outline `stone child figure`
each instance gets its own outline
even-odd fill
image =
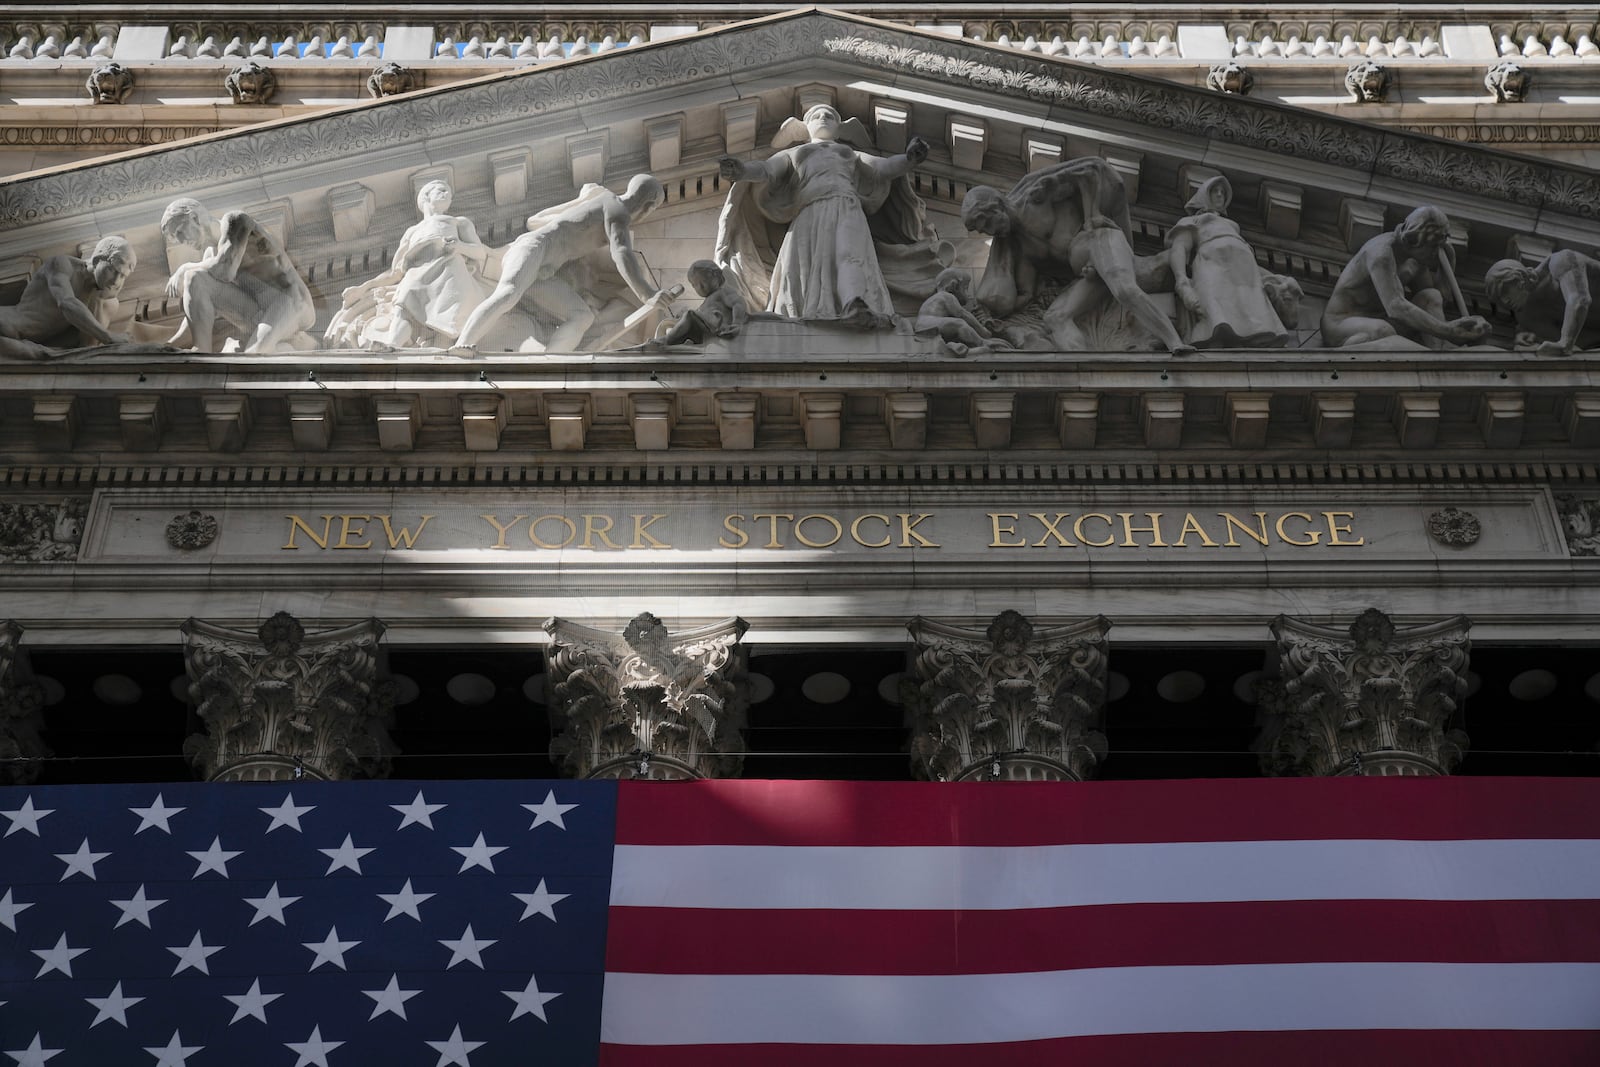
[[[1517,346],[1533,347],[1539,356],[1567,356],[1581,349],[1600,347],[1600,308],[1594,304],[1592,294],[1600,282],[1600,260],[1571,249],[1553,252],[1539,266],[1530,268],[1513,259],[1497,261],[1484,276],[1489,298],[1513,311],[1519,329]]]
[[[953,355],[962,356],[989,352],[994,348],[1008,349],[1012,347],[1007,341],[994,335],[973,313],[978,309],[970,294],[970,279],[965,271],[952,268],[940,272],[935,281],[936,291],[922,304],[914,327],[918,334],[935,333]]]
[[[64,350],[91,344],[121,344],[129,339],[106,328],[117,306],[116,297],[137,263],[132,246],[123,238],[114,236],[99,240],[87,261],[61,254],[47,259],[27,284],[17,305],[0,308],[0,355],[30,359],[46,359]]]
[[[1179,336],[1168,316],[1151,300],[1146,290],[1164,289],[1165,262],[1159,259],[1154,268],[1134,256],[1125,187],[1116,171],[1102,159],[1090,157],[1070,160],[1027,174],[1005,195],[988,186],[973,186],[963,201],[961,215],[966,228],[993,237],[987,262],[977,290],[978,300],[1001,318],[1026,308],[1048,281],[1068,283],[1044,315],[1053,342],[1064,351],[1084,351],[1091,345],[1078,321],[1111,297],[1172,354],[1185,354],[1194,349]]]
[[[704,298],[698,308],[686,312],[670,330],[659,339],[661,344],[703,344],[714,339],[732,337],[738,333],[749,316],[746,301],[738,289],[728,281],[724,271],[712,260],[697,260],[688,267],[687,277],[694,290]]]
[[[203,251],[199,260],[178,266],[168,281],[167,296],[180,299],[186,321],[171,341],[177,345],[187,329],[197,352],[216,352],[216,322],[219,317],[242,331],[242,348],[245,353],[271,353],[285,346],[295,350],[314,350],[317,344],[307,333],[317,317],[310,292],[282,245],[247,214],[236,211],[226,213],[218,226],[204,207],[193,199],[181,198],[170,203],[161,218],[161,230],[170,243]]]
[[[1377,235],[1366,242],[1344,268],[1325,307],[1321,324],[1324,343],[1331,348],[1378,342],[1409,341],[1428,349],[1476,343],[1488,336],[1490,324],[1481,317],[1467,315],[1454,274],[1453,255],[1449,247],[1449,220],[1439,208],[1426,206],[1415,209],[1394,231]],[[1447,320],[1441,284],[1454,295],[1462,316]]]
[[[577,199],[529,218],[529,230],[515,239],[504,254],[499,283],[466,320],[454,345],[470,349],[526,295],[536,307],[559,323],[543,347],[548,351],[573,352],[598,317],[580,292],[556,273],[564,267],[599,252],[609,253],[610,262],[642,306],[662,294],[644,259],[633,247],[631,226],[665,201],[665,190],[659,181],[647,174],[636,175],[621,196],[599,186],[585,186]]]

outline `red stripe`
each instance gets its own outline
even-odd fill
[[[917,783],[774,781],[621,782],[617,823],[618,844],[729,844],[885,846],[966,844],[1000,846],[1124,842],[1381,838],[1431,840],[1466,838],[1600,838],[1600,780],[1441,777],[1037,783]]]
[[[615,907],[610,912],[606,969],[615,972],[686,974],[932,974],[999,973],[1133,966],[1361,962],[1504,963],[1525,962],[1600,962],[1600,901],[1371,901],[1361,900],[1116,905],[1007,911],[768,911]]]
[[[1454,1067],[1505,1067],[1521,1065],[1544,1067],[1591,1067],[1600,1062],[1600,1033],[1593,1031],[1508,1031],[1366,1030],[1155,1034],[1100,1036],[1014,1043],[955,1046],[777,1045],[601,1046],[600,1067],[814,1067],[819,1064],[835,1067],[987,1067],[1147,1067],[1180,1064],[1190,1067],[1253,1067],[1293,1063],[1297,1067],[1414,1067],[1418,1064],[1450,1063]]]

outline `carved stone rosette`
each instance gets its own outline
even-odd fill
[[[293,615],[279,611],[254,633],[224,628],[192,618],[181,626],[190,695],[207,730],[187,740],[185,754],[207,780],[278,781],[306,777],[323,780],[386,777],[394,747],[387,733],[393,699],[378,641],[386,627],[375,619],[309,635]]]
[[[0,785],[29,785],[37,780],[42,769],[41,760],[53,754],[41,740],[43,694],[41,688],[33,679],[20,644],[23,628],[11,621],[0,621]]]
[[[1018,612],[1005,610],[985,630],[957,627],[917,617],[908,626],[917,647],[911,672],[917,682],[906,704],[911,729],[913,770],[933,780],[1082,780],[1091,777],[1107,750],[1100,727],[1106,690],[1108,620],[1100,616],[1071,625],[1037,629]]]
[[[1283,678],[1282,688],[1263,701],[1264,733],[1261,744],[1263,770],[1270,774],[1313,776],[1366,775],[1440,775],[1449,773],[1461,760],[1469,742],[1464,732],[1449,729],[1449,722],[1467,688],[1470,620],[1463,615],[1401,629],[1383,612],[1369,608],[1346,630],[1279,616],[1272,625]]]
[[[555,618],[544,624],[553,641],[547,652],[547,668],[553,694],[551,757],[566,775],[581,778],[646,778],[658,780],[735,777],[742,769],[744,746],[742,734],[747,709],[746,650],[738,643],[749,625],[738,617],[671,636],[656,616],[644,612],[630,622],[621,636]]]

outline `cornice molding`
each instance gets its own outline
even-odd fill
[[[244,181],[419,143],[444,134],[490,137],[495,127],[641,94],[663,93],[711,78],[825,62],[943,83],[960,79],[979,92],[1058,110],[1062,119],[1090,116],[1154,131],[1205,132],[1214,141],[1427,187],[1460,189],[1490,200],[1586,219],[1600,216],[1600,174],[1263,102],[1244,100],[1086,65],[830,13],[811,11],[765,19],[686,37],[375,101],[33,174],[0,185],[0,231]]]

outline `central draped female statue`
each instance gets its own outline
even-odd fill
[[[912,137],[904,154],[879,158],[854,149],[849,142],[867,144],[866,130],[855,119],[845,123],[832,105],[820,104],[808,109],[803,119],[788,119],[773,142],[780,150],[763,162],[745,162],[726,156],[720,162],[721,177],[734,183],[720,217],[714,258],[744,294],[751,306],[794,319],[836,321],[866,329],[891,325],[895,313],[892,290],[920,299],[927,296],[941,266],[934,255],[922,204],[906,176],[927,157],[927,143]]]

